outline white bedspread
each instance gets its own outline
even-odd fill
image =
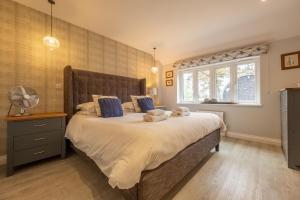
[[[103,118],[78,114],[74,115],[67,126],[66,135],[76,147],[87,154],[98,166],[109,179],[109,184],[113,187],[117,187],[121,189],[129,189],[139,182],[140,177],[142,170],[154,169],[164,162],[170,159],[186,147],[215,130],[224,126],[223,122],[217,115],[208,113],[193,113],[189,116],[183,117],[171,117],[165,121],[157,122],[143,122],[143,114],[139,113],[130,113],[123,117],[109,118]]]

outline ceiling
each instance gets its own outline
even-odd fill
[[[54,8],[54,16],[74,24],[111,38],[144,51],[151,53],[154,45],[158,48],[158,58],[164,64],[168,64],[180,59],[188,57],[260,42],[269,42],[300,35],[300,0],[267,0],[265,3],[260,0],[144,0],[56,0],[56,5]],[[47,0],[14,0],[20,3],[49,14],[49,5]]]

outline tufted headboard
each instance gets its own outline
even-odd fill
[[[67,120],[68,122],[76,111],[76,106],[81,103],[92,101],[92,94],[96,94],[112,96],[117,96],[123,102],[131,101],[130,95],[146,95],[146,79],[138,79],[119,76],[88,71],[82,70],[74,69],[70,66],[66,66],[64,70],[64,112],[67,113]]]

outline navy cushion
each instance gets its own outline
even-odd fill
[[[141,109],[141,111],[145,113],[146,112],[149,110],[151,110],[155,109],[154,106],[152,98],[147,97],[145,98],[141,98],[137,99],[137,103],[138,101],[139,106]]]
[[[123,116],[123,110],[122,108],[120,99],[108,98],[101,98],[97,100],[99,101],[98,102],[101,110],[101,116],[104,118],[114,117],[118,117]]]

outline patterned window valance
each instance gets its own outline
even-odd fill
[[[212,64],[227,61],[243,58],[254,56],[256,56],[267,53],[269,48],[268,44],[261,44],[259,45],[255,45],[233,50],[225,51],[217,53],[204,56],[201,56],[180,60],[174,63],[173,67],[178,67],[176,68],[182,69],[196,67],[204,65]]]

